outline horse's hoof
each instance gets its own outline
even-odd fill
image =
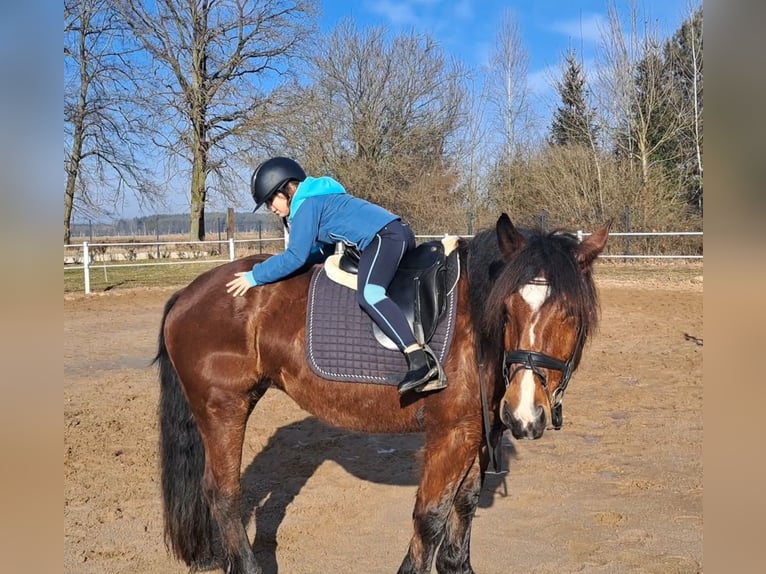
[[[211,559],[196,562],[190,565],[189,572],[192,574],[198,572],[204,572],[223,569],[224,567],[223,561],[221,559],[209,558]]]

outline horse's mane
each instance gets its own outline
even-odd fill
[[[464,244],[463,252],[465,259],[463,266],[466,271],[470,285],[469,297],[472,320],[475,325],[482,325],[487,294],[489,293],[498,270],[503,266],[502,256],[500,252],[495,229],[488,229],[479,232],[473,238]]]
[[[568,313],[577,318],[585,333],[586,337],[596,329],[599,315],[598,297],[590,270],[581,270],[576,255],[578,240],[574,235],[560,231],[546,232],[539,230],[520,230],[526,238],[526,245],[508,262],[504,262],[499,249],[496,233],[493,229],[480,232],[465,246],[472,318],[477,329],[478,342],[485,355],[497,357],[503,353],[496,348],[502,346],[505,315],[505,302],[518,289],[538,277],[545,277],[550,285],[550,295],[546,305],[563,303]]]

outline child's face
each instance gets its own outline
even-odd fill
[[[272,212],[280,217],[286,217],[290,214],[290,209],[287,196],[283,193],[279,192],[273,195],[271,199],[267,202],[267,206]]]

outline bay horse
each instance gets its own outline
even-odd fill
[[[598,302],[591,269],[608,238],[608,224],[580,241],[570,233],[519,232],[505,213],[500,216],[494,228],[458,242],[461,270],[457,285],[457,305],[453,341],[443,366],[450,384],[440,391],[399,396],[395,386],[325,380],[312,373],[305,357],[306,311],[311,272],[305,272],[273,284],[257,287],[236,298],[226,294],[225,284],[235,272],[248,270],[264,256],[247,257],[207,271],[170,297],[165,306],[156,358],[161,384],[159,409],[161,473],[165,538],[168,549],[194,571],[218,569],[234,573],[261,573],[240,514],[240,476],[246,424],[258,401],[271,386],[284,392],[306,411],[334,426],[377,433],[423,432],[426,439],[414,509],[412,538],[398,572],[412,574],[430,572],[434,559],[438,573],[471,573],[469,533],[492,452],[507,427],[516,439],[538,439],[546,428],[561,427],[561,399],[571,374],[578,365],[586,338],[593,333],[598,317]]]

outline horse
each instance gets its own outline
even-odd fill
[[[567,232],[519,231],[504,213],[493,227],[457,243],[461,271],[457,280],[454,334],[443,368],[450,384],[434,392],[398,394],[396,386],[332,381],[321,378],[308,369],[305,353],[307,298],[312,272],[298,273],[279,282],[254,288],[239,298],[226,294],[225,284],[236,272],[248,270],[265,256],[246,257],[209,270],[172,295],[165,305],[158,342],[160,453],[165,542],[170,552],[194,571],[221,569],[229,573],[261,574],[240,513],[240,477],[246,423],[268,388],[280,389],[304,410],[331,425],[357,431],[424,434],[425,439],[409,546],[398,571],[402,574],[424,574],[435,565],[439,574],[474,572],[469,561],[471,525],[489,464],[506,428],[517,439],[538,439],[546,429],[561,428],[561,401],[569,378],[580,362],[583,346],[597,325],[599,304],[592,276],[593,263],[608,240],[608,224],[581,240]]]

